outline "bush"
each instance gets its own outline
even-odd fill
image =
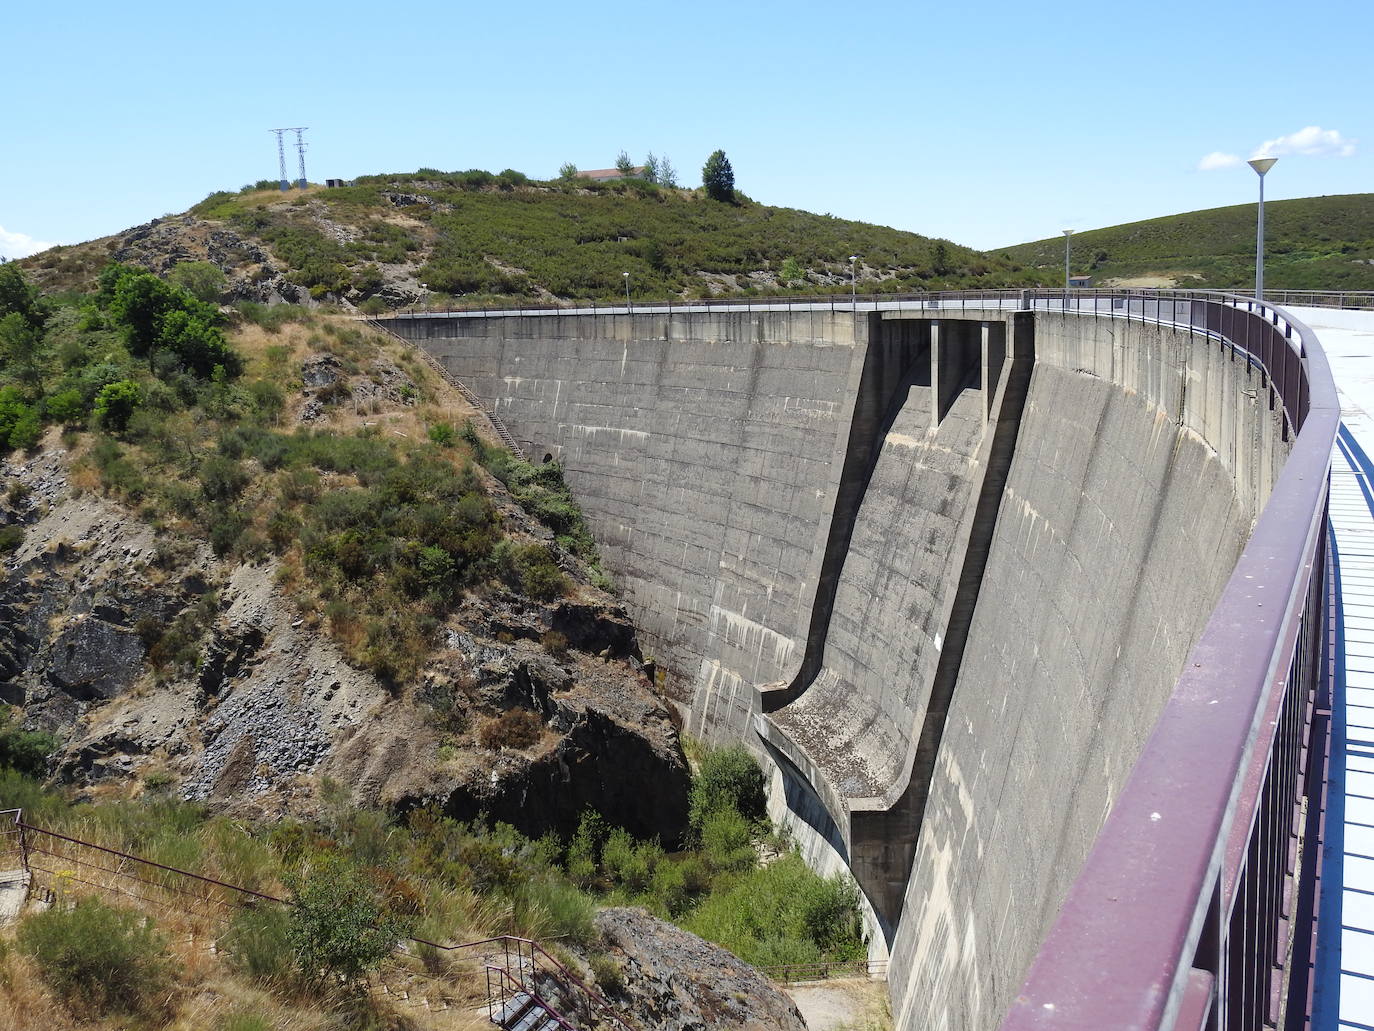
[[[700,829],[701,845],[709,865],[715,870],[728,873],[748,870],[756,864],[757,856],[752,843],[753,829],[749,821],[732,808],[720,808],[707,813]]]
[[[724,809],[735,811],[747,821],[761,822],[766,816],[766,802],[763,773],[749,751],[740,744],[709,751],[702,760],[700,768],[694,777],[689,798],[689,818],[692,828],[700,835],[709,814]]]
[[[55,908],[28,918],[18,931],[18,948],[37,962],[42,978],[69,1003],[101,1014],[114,1012],[135,1013],[146,1011],[171,982],[173,970],[165,939],[146,917],[128,910],[114,908],[95,898],[82,898],[70,909]]]
[[[624,990],[624,972],[621,964],[608,954],[602,953],[595,953],[591,957],[589,962],[597,985],[605,995],[618,995]]]
[[[0,554],[6,554],[17,550],[24,540],[25,534],[25,526],[18,524],[10,524],[0,528]]]
[[[542,937],[562,939],[575,944],[584,945],[594,940],[596,935],[593,919],[595,908],[590,898],[576,887],[559,877],[545,875],[526,880],[520,888],[518,902],[523,902],[526,910],[523,921],[528,929]]]
[[[454,443],[456,435],[452,425],[445,423],[435,423],[428,428],[428,436],[431,441],[443,447],[450,447]]]
[[[89,409],[82,391],[75,386],[50,395],[46,402],[47,415],[55,421],[64,425],[76,425],[83,421]]]
[[[269,904],[238,910],[226,931],[217,940],[217,947],[227,954],[231,967],[255,981],[272,985],[283,985],[296,973],[296,959],[291,937],[291,914],[283,907]]]
[[[530,747],[539,741],[544,729],[543,720],[532,711],[524,709],[512,709],[500,717],[489,721],[478,731],[478,740],[481,747],[494,750],[502,748],[522,749]]]
[[[110,383],[101,388],[95,398],[94,413],[99,424],[107,429],[121,431],[125,429],[135,409],[142,401],[142,392],[138,384],[126,379]]]
[[[22,730],[17,724],[18,711],[0,702],[0,767],[9,767],[22,774],[38,778],[45,776],[48,757],[57,749],[59,742],[55,736],[47,732]]]
[[[336,855],[326,854],[319,857],[307,876],[286,878],[296,904],[289,913],[288,938],[296,953],[298,965],[308,979],[338,978],[352,982],[377,966],[393,952],[400,938],[405,934],[409,923],[388,910],[375,887],[354,867]]]

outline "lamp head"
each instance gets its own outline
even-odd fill
[[[856,262],[858,260],[858,256],[856,255],[851,255],[848,260],[852,262]]]
[[[1273,157],[1260,157],[1251,159],[1247,162],[1258,175],[1262,177],[1271,169],[1278,159]]]
[[[1073,229],[1065,229],[1061,231],[1066,237],[1070,236],[1076,231]]]

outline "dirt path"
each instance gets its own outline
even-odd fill
[[[785,989],[797,1005],[811,1031],[890,1031],[892,1024],[885,983],[866,979],[835,979],[830,981],[799,984]]]

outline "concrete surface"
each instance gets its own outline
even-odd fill
[[[1219,593],[1287,452],[1262,376],[1217,343],[1165,326],[1036,311],[1033,370],[1023,377],[1024,409],[1003,420],[984,383],[1003,391],[1011,311],[940,313],[939,325],[885,327],[885,312],[710,311],[397,320],[390,327],[422,344],[500,414],[532,457],[557,456],[653,653],[675,674],[692,733],[711,740],[769,741],[770,809],[820,872],[853,868],[864,888],[876,959],[891,946],[890,989],[898,1028],[988,1029],[1001,1018]],[[980,490],[989,416],[1006,440],[992,494]]]

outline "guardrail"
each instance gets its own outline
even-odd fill
[[[994,300],[1015,301],[1023,297],[1070,299],[1077,305],[1090,298],[1147,299],[1162,297],[1205,300],[1245,296],[1227,291],[1165,288],[1021,288],[998,290],[926,291],[912,293],[756,294],[733,295],[706,299],[681,299],[630,301],[565,301],[554,304],[514,299],[508,303],[456,304],[412,307],[380,315],[360,317],[364,321],[377,323],[380,329],[389,318],[563,314],[611,314],[688,311],[715,308],[761,311],[800,307],[835,311],[858,310],[880,310],[888,305],[922,303],[935,307],[941,302],[968,303]],[[1265,291],[1268,304],[1361,309],[1374,309],[1374,291],[1270,290]]]
[[[506,316],[797,310],[845,311],[1031,309],[1186,327],[1255,366],[1281,412],[1291,451],[1244,551],[1151,734],[1002,1025],[1003,1031],[1243,1029],[1282,1026],[1292,997],[1296,1015],[1307,995],[1306,936],[1316,908],[1312,879],[1323,776],[1324,740],[1313,739],[1314,714],[1330,673],[1323,659],[1329,615],[1326,551],[1328,473],[1340,412],[1326,359],[1312,331],[1274,304],[1212,291],[1134,290],[1016,290],[859,297],[737,299],[640,305],[497,309],[414,314],[413,319]]]
[[[221,915],[239,905],[265,902],[290,906],[292,900],[237,885],[27,823],[22,818],[22,809],[0,810],[0,870],[11,869],[5,864],[18,859],[18,867],[43,880],[42,887],[53,895],[87,889],[118,894],[183,914]],[[476,951],[486,960],[499,954],[507,978],[498,983],[512,983],[534,995],[540,975],[560,981],[581,1006],[623,1031],[640,1031],[600,994],[532,939],[506,935],[449,946],[421,938],[404,939],[409,946],[425,946],[451,956]],[[548,1003],[550,1015],[567,1027],[572,1026]]]
[[[1296,436],[1289,457],[1227,585],[1001,1027],[1005,1031],[1249,1028],[1301,1026],[1307,990],[1307,954],[1314,903],[1309,886],[1317,850],[1308,809],[1320,810],[1324,743],[1312,737],[1313,717],[1328,683],[1327,495],[1330,460],[1340,408],[1325,357],[1312,331],[1272,304],[1236,297],[1161,294],[1187,306],[1186,319],[1244,351],[1269,375]]]

